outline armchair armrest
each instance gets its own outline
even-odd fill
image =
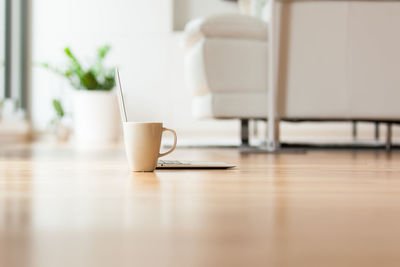
[[[189,48],[199,40],[204,37],[219,38],[223,38],[246,39],[266,41],[268,40],[268,24],[261,20],[250,16],[231,14],[225,14],[223,15],[219,15],[203,18],[193,20],[186,25],[185,30],[185,47]]]

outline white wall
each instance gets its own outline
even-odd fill
[[[124,88],[126,92],[130,118],[134,120],[154,120],[166,122],[168,126],[184,132],[195,131],[207,132],[212,131],[236,131],[238,127],[238,121],[197,121],[191,118],[191,92],[185,89],[183,73],[183,50],[181,46],[181,32],[172,32],[173,20],[173,0],[148,0],[144,1],[136,0],[70,0],[66,1],[42,0],[32,1],[33,9],[32,37],[33,44],[32,53],[34,62],[49,62],[61,65],[66,60],[62,50],[68,44],[80,58],[89,58],[93,55],[97,46],[107,43],[113,47],[108,61],[110,65],[117,65],[120,69]],[[71,88],[63,79],[39,67],[34,67],[32,78],[32,94],[31,101],[33,125],[39,130],[44,130],[53,113],[51,106],[51,98],[64,94],[64,99],[70,99]],[[218,1],[217,9],[226,8],[229,13],[236,10],[235,4],[225,2],[222,7],[219,0],[196,0],[207,12],[216,13],[212,6]],[[190,7],[194,7],[193,0],[188,0]]]

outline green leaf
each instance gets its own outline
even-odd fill
[[[57,117],[59,118],[63,118],[65,114],[64,111],[63,107],[62,106],[60,101],[56,99],[53,99],[52,104],[53,102],[53,106],[56,112]]]
[[[89,71],[84,74],[80,80],[82,86],[87,89],[90,90],[94,90],[99,88],[99,85],[96,79],[96,76],[92,73],[94,72]]]
[[[115,85],[115,80],[114,75],[112,76],[105,77],[104,85],[103,86],[105,90],[109,90],[113,89],[113,88]]]
[[[97,51],[98,53],[98,54],[97,58],[101,60],[105,58],[106,54],[107,55],[111,48],[109,45],[106,45],[99,47]]]
[[[83,69],[81,65],[68,46],[64,50],[64,51],[70,60],[71,61],[71,65],[70,69],[80,77],[81,77],[85,74],[84,73]]]
[[[110,50],[112,48],[108,45],[106,45],[99,47],[97,50],[97,56],[95,61],[91,67],[90,70],[97,76],[102,76],[104,72],[103,61],[106,56]]]

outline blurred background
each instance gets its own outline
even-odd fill
[[[268,5],[267,1],[233,1],[211,0],[150,0],[144,1],[110,0],[71,0],[67,1],[41,0],[0,0],[1,20],[0,34],[6,38],[0,38],[0,92],[2,121],[0,125],[2,140],[21,140],[41,138],[45,135],[52,135],[59,130],[54,125],[61,125],[67,129],[61,129],[61,138],[73,140],[74,118],[81,115],[74,113],[74,91],[69,80],[42,65],[48,64],[64,71],[70,62],[64,50],[68,46],[85,68],[90,66],[96,58],[99,47],[106,46],[110,48],[102,64],[110,70],[117,66],[120,70],[127,103],[129,120],[148,121],[163,121],[168,127],[176,129],[181,136],[194,138],[229,139],[231,143],[238,144],[240,123],[236,120],[195,119],[192,114],[192,91],[188,89],[185,83],[184,46],[184,27],[190,21],[196,18],[225,13],[234,14],[247,13],[268,22],[268,13],[264,10]],[[351,139],[352,124],[346,122],[326,123],[325,127],[311,123],[295,124],[281,123],[281,137],[285,139],[306,139],[313,135],[338,138]],[[370,138],[374,130],[374,125],[362,122],[358,124],[358,138]],[[265,123],[261,121],[250,121],[250,128],[258,127],[254,134],[262,140],[265,136]],[[53,101],[58,101],[62,107],[62,115]],[[399,135],[398,128],[393,128],[394,139]]]

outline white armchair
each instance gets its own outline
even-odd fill
[[[293,0],[273,0],[270,5],[272,15],[269,23],[275,32],[270,34],[268,24],[255,18],[241,15],[223,15],[190,22],[186,28],[186,75],[188,86],[194,91],[193,114],[199,118],[237,118],[242,120],[242,141],[247,144],[247,119],[269,118],[268,143],[277,143],[273,148],[279,147],[279,125],[274,122],[281,120],[296,121],[363,121],[389,124],[385,143],[389,149],[391,142],[392,124],[400,124],[400,110],[398,102],[400,95],[400,77],[398,73],[400,66],[400,1],[386,0],[307,1]],[[276,44],[272,59],[269,53],[271,43]],[[270,73],[274,73],[274,80],[269,79]],[[267,89],[271,94],[272,98],[268,100]],[[275,40],[269,40],[269,35],[274,36]],[[274,66],[270,70],[269,63]]]
[[[240,119],[242,128],[241,133],[243,146],[248,144],[248,119],[267,118],[267,103],[268,33],[268,26],[265,22],[249,16],[239,15],[219,15],[203,19],[199,19],[189,22],[185,29],[185,45],[186,49],[185,64],[185,76],[188,86],[194,93],[192,114],[197,118]]]

